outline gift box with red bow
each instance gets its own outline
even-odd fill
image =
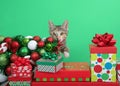
[[[16,77],[31,77],[32,73],[32,67],[30,63],[29,59],[23,58],[18,58],[20,59],[16,59],[18,60],[13,63],[11,63],[11,76]]]
[[[91,81],[96,82],[116,82],[116,56],[117,50],[116,46],[114,46],[116,42],[113,38],[113,34],[110,34],[106,33],[102,35],[100,34],[96,34],[92,41],[95,44],[91,44],[90,47],[91,64]]]

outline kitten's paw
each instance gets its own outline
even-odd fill
[[[64,56],[67,57],[69,57],[69,53],[68,52],[64,52]]]

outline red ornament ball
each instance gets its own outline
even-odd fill
[[[39,41],[38,43],[38,47],[44,47],[45,44],[44,41]]]
[[[47,40],[47,41],[52,43],[54,40],[52,37],[48,37]]]
[[[33,61],[37,61],[40,57],[40,55],[36,52],[32,52],[31,57],[31,58]]]
[[[18,48],[20,46],[18,42],[16,41],[12,41],[11,46],[11,48]]]
[[[41,39],[39,36],[35,36],[34,35],[33,40],[38,41],[42,40]]]
[[[12,54],[10,57],[11,62],[15,62],[18,58],[18,56],[16,54]]]
[[[6,68],[5,71],[7,75],[11,75],[11,67],[10,66]]]
[[[3,41],[8,43],[9,45],[12,41],[12,38],[8,37],[6,37]]]
[[[12,53],[16,53],[18,49],[20,46],[20,44],[16,41],[12,41],[10,48],[10,51],[11,49]]]
[[[22,57],[18,57],[17,61],[20,62],[22,62]]]

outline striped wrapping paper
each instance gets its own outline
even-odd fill
[[[117,68],[116,66],[117,74],[117,78],[120,83],[120,62],[118,63],[117,64]]]

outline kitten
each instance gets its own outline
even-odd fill
[[[61,25],[54,25],[50,20],[49,22],[49,26],[51,38],[52,37],[55,39],[60,40],[58,41],[62,42],[63,45],[61,46],[60,50],[64,55],[65,57],[69,57],[69,51],[66,45],[66,39],[68,32],[68,21],[66,21]]]

